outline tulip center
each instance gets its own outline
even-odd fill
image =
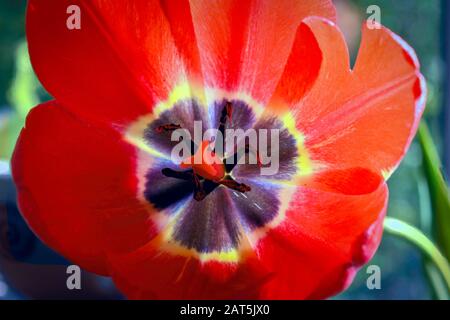
[[[228,259],[241,249],[252,234],[259,235],[258,229],[268,227],[271,222],[285,210],[294,190],[288,182],[298,173],[299,154],[298,141],[284,119],[260,109],[251,102],[236,99],[232,100],[221,99],[213,101],[207,106],[196,99],[183,99],[170,106],[165,106],[145,123],[142,130],[143,138],[151,155],[143,154],[138,160],[138,169],[142,194],[156,212],[153,217],[162,229],[168,250],[202,255],[202,259]],[[221,149],[216,140],[207,135],[208,129],[217,132],[237,131],[254,132],[258,133],[258,141],[256,145],[237,139],[232,144],[226,133],[223,136],[225,146]],[[189,152],[180,154],[179,160],[174,161],[172,152],[182,141]],[[261,170],[270,168],[271,162],[266,159],[273,154],[272,162],[279,160],[274,174],[264,175]],[[174,140],[179,128],[189,132],[192,139]],[[260,132],[267,132],[267,151],[260,147]],[[203,124],[200,137],[195,136],[195,126],[199,121]],[[279,139],[274,140],[270,139],[272,129],[279,132]]]
[[[243,193],[251,191],[251,187],[245,184],[234,180],[230,174],[236,163],[239,152],[238,150],[228,159],[223,156],[219,156],[216,152],[210,141],[203,140],[198,148],[191,139],[191,151],[197,149],[193,155],[188,157],[182,161],[180,167],[187,170],[182,171],[174,170],[170,168],[162,168],[162,174],[170,178],[175,178],[183,180],[191,181],[194,188],[193,198],[198,201],[204,200],[208,194],[200,180],[206,180],[210,184],[218,186],[222,185],[235,191]],[[221,112],[218,129],[222,140],[225,135],[225,129],[227,121],[231,121],[233,110],[233,106],[231,102],[227,101]],[[155,129],[157,133],[170,132],[175,130],[182,129],[181,125],[172,123],[168,123],[159,126]],[[250,149],[247,143],[243,148],[244,152],[248,153]],[[223,139],[220,143],[224,145]]]

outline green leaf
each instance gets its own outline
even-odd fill
[[[419,139],[423,154],[423,164],[430,193],[430,198],[433,211],[433,220],[434,230],[436,234],[437,241],[445,256],[450,260],[450,193],[447,185],[442,173],[442,167],[438,153],[428,128],[424,122],[422,122],[419,128]]]
[[[14,112],[0,114],[0,159],[9,160],[11,156],[15,146],[16,141],[19,135],[21,129],[24,123],[24,119]]]
[[[24,39],[17,49],[15,59],[15,76],[7,93],[8,102],[14,109],[14,110],[0,114],[0,159],[9,160],[15,147],[16,141],[21,129],[24,124],[26,116],[32,107],[39,104],[40,100],[38,92],[40,86],[32,68],[29,58],[26,41]]]
[[[31,108],[39,104],[39,97],[37,92],[39,87],[39,83],[35,75],[30,62],[28,52],[27,45],[24,40],[17,48],[16,57],[16,65],[15,76],[8,93],[8,101],[22,118],[25,118]]]

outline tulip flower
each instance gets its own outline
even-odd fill
[[[29,0],[27,16],[27,35],[31,60],[38,77],[54,99],[31,110],[14,151],[12,166],[21,212],[34,232],[48,245],[86,270],[110,276],[129,299],[315,299],[331,297],[349,286],[358,269],[373,256],[381,240],[388,199],[387,179],[399,164],[414,137],[425,105],[425,84],[415,52],[400,37],[381,25],[363,25],[361,44],[355,64],[351,67],[346,42],[335,21],[335,10],[330,0],[239,1],[235,0],[122,0]],[[193,135],[196,120],[206,129],[278,130],[280,143],[268,147],[279,152],[279,168],[273,175],[261,175],[264,163],[232,163],[223,154],[213,153],[214,165],[172,162],[171,152],[176,144],[170,135],[181,127]],[[67,8],[74,5],[80,7],[79,28],[66,28]],[[192,143],[193,154],[208,148],[206,144]],[[261,152],[244,145],[244,156]]]

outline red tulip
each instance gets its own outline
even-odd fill
[[[37,75],[55,99],[31,110],[16,146],[12,166],[21,211],[31,227],[45,243],[85,269],[112,277],[120,289],[130,298],[208,299],[221,298],[302,299],[325,298],[344,290],[351,282],[357,270],[373,256],[380,242],[388,197],[386,180],[402,159],[416,131],[425,103],[425,85],[414,51],[395,34],[383,27],[371,30],[363,25],[361,46],[355,65],[351,70],[346,42],[334,22],[335,10],[329,0],[208,1],[196,0],[116,0],[29,0],[27,30],[30,56]],[[202,121],[204,128],[280,129],[280,161],[278,174],[267,176],[259,175],[260,165],[240,164],[222,167],[199,166],[184,172],[170,160],[170,131],[182,127],[192,131],[194,119]],[[80,29],[67,29],[68,5],[78,5],[81,13]]]

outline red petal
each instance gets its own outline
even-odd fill
[[[307,25],[303,23],[298,28],[294,44],[281,78],[271,99],[267,106],[273,112],[281,114],[288,108],[293,106],[300,101],[313,85],[319,73],[322,61],[322,53],[315,36]]]
[[[150,111],[155,103],[166,99],[176,84],[186,80],[206,81],[207,85],[222,89],[243,91],[262,101],[267,100],[275,88],[288,58],[299,21],[309,15],[318,15],[334,19],[335,12],[330,0],[286,1],[250,1],[243,3],[235,0],[215,1],[132,1],[112,3],[98,0],[88,1],[72,1],[30,0],[27,18],[27,32],[31,59],[37,74],[48,91],[59,101],[73,111],[91,119],[124,124]],[[81,10],[81,30],[69,30],[65,24],[70,15],[66,9],[71,5],[78,5]]]
[[[167,0],[165,1],[160,1],[161,6],[170,24],[171,33],[175,44],[185,63],[188,75],[200,83],[203,83],[203,76],[199,50],[198,46],[191,12],[189,0]]]
[[[306,23],[314,34],[322,51],[323,61],[318,78],[306,97],[297,102],[295,112],[298,128],[304,133],[307,148],[313,160],[322,165],[333,167],[364,167],[378,172],[389,173],[400,161],[415,134],[420,117],[423,111],[425,100],[425,82],[419,71],[417,59],[412,49],[397,36],[385,28],[370,30],[364,25],[360,51],[353,72],[349,67],[348,51],[342,34],[332,22],[315,18],[308,18]]]
[[[231,91],[241,91],[250,95],[258,101],[263,102],[270,98],[279,80],[291,50],[294,41],[296,29],[303,18],[310,15],[315,15],[334,19],[335,11],[331,1],[323,0],[319,1],[315,0],[299,1],[295,0],[279,1],[249,1],[227,0],[213,1],[191,0],[191,9],[206,85],[215,88],[221,88]]]
[[[111,250],[131,250],[145,243],[152,237],[153,227],[148,218],[149,210],[136,199],[137,183],[135,173],[134,149],[126,144],[116,132],[105,128],[98,128],[80,121],[55,102],[50,102],[34,108],[28,116],[26,124],[17,143],[12,162],[13,175],[18,191],[18,199],[21,212],[32,228],[44,242],[76,263],[87,269],[104,274],[108,273],[105,261],[105,252]]]
[[[118,285],[130,298],[171,299],[237,299],[241,298],[288,299],[325,298],[342,290],[349,285],[357,269],[372,257],[381,240],[381,227],[387,204],[387,187],[382,177],[364,169],[349,169],[318,174],[311,180],[305,181],[299,186],[283,221],[276,227],[270,230],[261,238],[252,252],[242,252],[239,263],[228,263],[215,261],[201,262],[196,257],[187,257],[167,252],[161,245],[161,240],[156,238],[145,246],[129,254],[110,257],[113,276]]]
[[[94,120],[111,121],[115,124],[125,124],[143,114],[150,112],[154,104],[160,100],[165,100],[177,81],[182,80],[185,76],[183,63],[172,40],[170,26],[158,1],[136,1],[108,2],[96,0],[89,1],[49,0],[31,0],[28,7],[27,24],[27,33],[31,60],[37,74],[47,90],[59,101],[74,112]],[[65,12],[70,5],[79,5],[81,13],[81,30],[69,30],[66,26],[66,20],[71,16]]]
[[[363,169],[346,170],[325,172],[317,175],[313,180],[304,183],[298,188],[284,220],[278,227],[269,231],[259,244],[258,251],[264,267],[274,274],[273,278],[263,287],[261,297],[271,299],[297,299],[326,298],[343,290],[350,284],[357,269],[372,257],[381,240],[382,222],[386,211],[388,191],[382,177]]]
[[[245,263],[239,265],[211,261],[202,263],[197,258],[174,255],[160,250],[158,243],[150,243],[131,254],[120,256],[114,256],[110,257],[114,280],[119,289],[130,299],[256,299],[259,294],[260,285],[270,276],[259,266],[259,262],[254,258],[248,258]]]

